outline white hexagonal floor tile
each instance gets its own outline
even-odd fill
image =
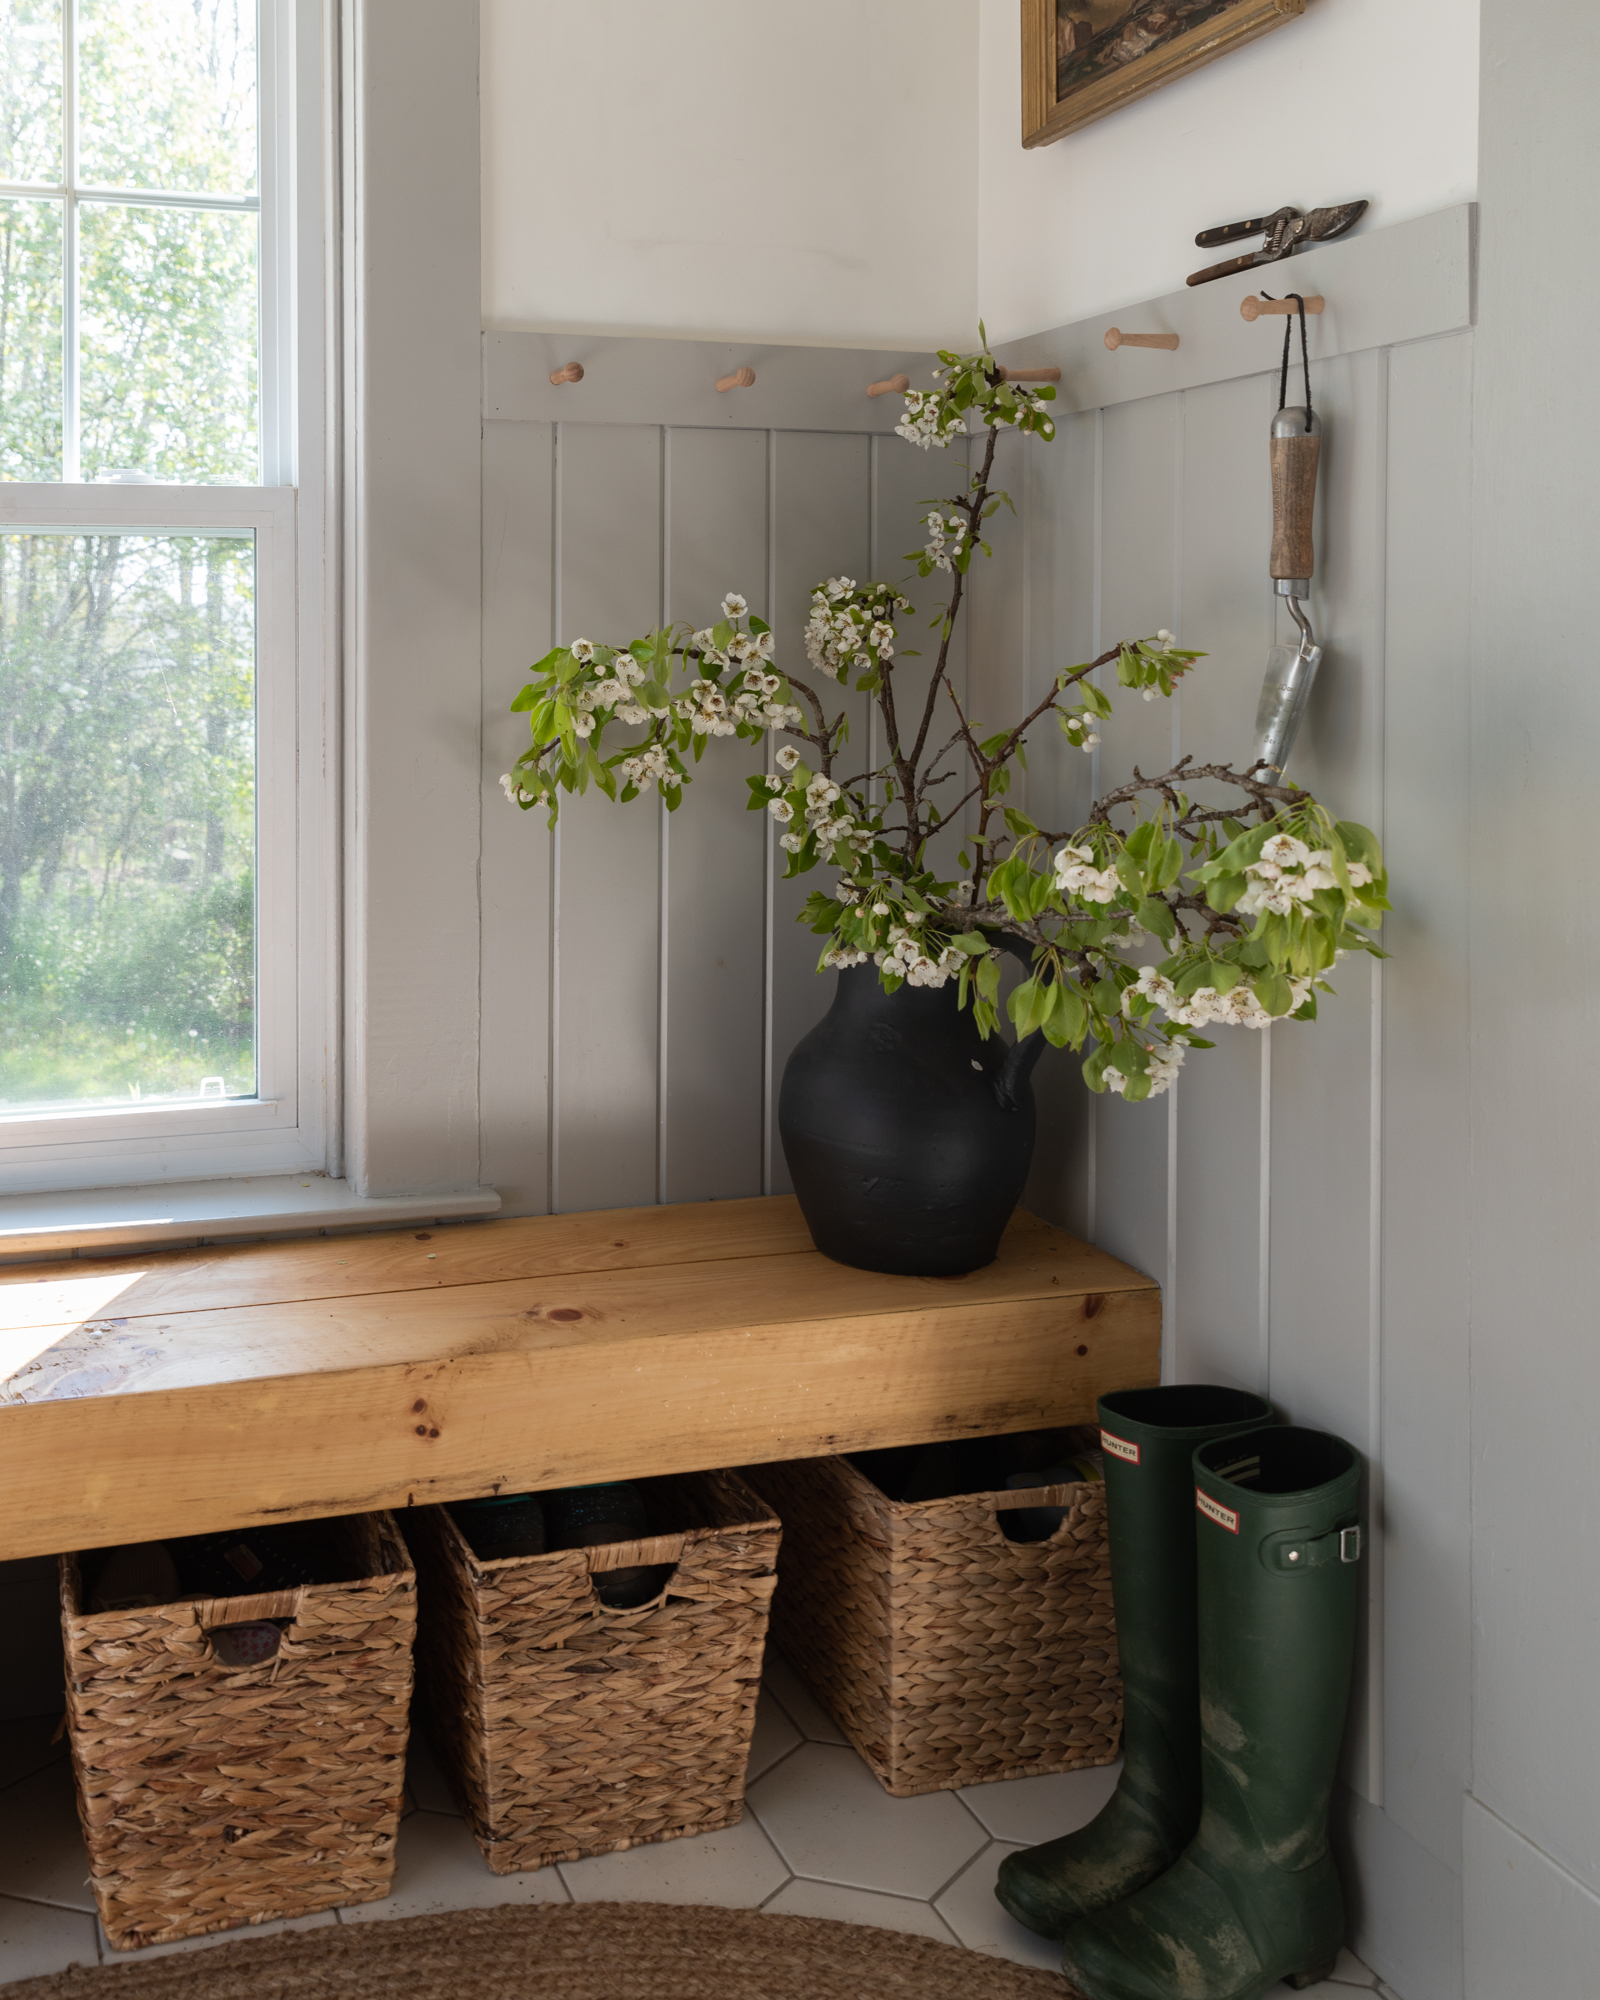
[[[96,1919],[80,1911],[19,1901],[0,1895],[0,1984],[62,1972],[72,1965],[92,1967],[99,1963]]]
[[[1013,1844],[996,1842],[987,1846],[935,1900],[934,1906],[962,1943],[973,1949],[1037,1968],[1060,1971],[1061,1947],[1032,1933],[1012,1918],[995,1899],[994,1888],[1001,1859],[1019,1848]]]
[[[77,1815],[70,1762],[60,1761],[46,1765],[0,1794],[0,1894],[92,1913],[95,1901],[88,1885],[89,1861]]]
[[[1120,1758],[1111,1765],[1073,1772],[1007,1780],[961,1788],[959,1795],[995,1839],[1032,1846],[1078,1830],[1095,1817],[1115,1789],[1122,1769]]]
[[[568,1893],[554,1867],[500,1876],[491,1871],[463,1819],[421,1809],[402,1821],[392,1893],[381,1900],[343,1906],[342,1921],[361,1922],[512,1903],[565,1902]]]
[[[837,1884],[794,1878],[763,1907],[768,1912],[836,1920],[842,1922],[908,1932],[948,1943],[959,1942],[928,1902],[920,1900],[843,1887]]]
[[[758,1823],[747,1810],[741,1823],[703,1836],[688,1836],[561,1864],[560,1872],[575,1901],[661,1902],[756,1908],[782,1886],[789,1871]]]
[[[804,1739],[769,1688],[764,1686],[759,1694],[747,1771],[747,1782],[752,1782],[800,1745]]]
[[[847,1744],[847,1738],[796,1671],[781,1656],[768,1651],[763,1673],[764,1682],[800,1733],[809,1741],[840,1745]]]
[[[939,1792],[908,1799],[891,1798],[853,1750],[808,1742],[750,1788],[748,1802],[794,1873],[846,1886],[922,1898],[932,1897],[986,1842],[986,1834],[954,1795]]]

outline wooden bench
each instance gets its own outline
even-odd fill
[[[904,1278],[851,1270],[817,1253],[792,1198],[768,1197],[0,1268],[0,1559],[295,1518],[1091,1420],[1099,1393],[1158,1380],[1160,1301],[1154,1281],[1025,1213],[1015,1217],[994,1265],[958,1279]]]

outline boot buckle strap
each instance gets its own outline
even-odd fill
[[[1261,1558],[1266,1567],[1276,1572],[1288,1574],[1322,1567],[1333,1563],[1350,1564],[1359,1562],[1363,1546],[1363,1533],[1359,1524],[1331,1530],[1321,1536],[1309,1537],[1290,1533],[1268,1537],[1261,1547]]]

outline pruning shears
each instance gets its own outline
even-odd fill
[[[1369,204],[1362,200],[1341,205],[1316,209],[1305,215],[1293,207],[1283,207],[1269,216],[1225,225],[1200,232],[1195,240],[1198,247],[1210,248],[1262,233],[1264,241],[1258,249],[1193,274],[1185,282],[1192,287],[1286,258],[1311,242],[1328,241],[1343,235],[1358,221]]]

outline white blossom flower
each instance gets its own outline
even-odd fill
[[[866,962],[867,955],[865,951],[833,946],[823,955],[823,965],[846,969]]]
[[[780,793],[784,791],[785,787],[783,779],[776,775],[768,775],[765,782],[768,790],[774,793]]]
[[[741,617],[748,612],[748,601],[738,592],[730,592],[722,599],[721,608],[725,616],[730,619]]]
[[[792,853],[797,852],[804,846],[806,838],[804,834],[791,832],[780,836],[780,845],[787,851]]]
[[[1347,874],[1352,887],[1368,886],[1374,880],[1370,868],[1364,863],[1353,861],[1347,863]]]
[[[936,445],[942,449],[947,446],[953,436],[962,434],[964,427],[962,414],[942,404],[940,392],[907,390],[904,394],[904,413],[896,428],[897,435],[925,450]]]
[[[965,964],[965,955],[953,945],[943,946],[936,955],[924,949],[917,939],[899,925],[890,925],[888,947],[874,954],[876,961],[884,971],[914,986],[940,988]]]
[[[573,658],[581,663],[586,664],[593,660],[595,650],[593,644],[585,638],[581,638],[574,641],[570,649]]]
[[[516,804],[529,802],[532,796],[513,777],[511,773],[504,773],[498,781],[509,802]]]
[[[800,752],[793,745],[784,745],[775,752],[775,761],[782,771],[790,773],[800,761]]]
[[[782,797],[769,800],[767,810],[779,824],[787,825],[792,822],[794,814],[793,806],[787,799]]]
[[[973,899],[973,886],[970,880],[964,879],[956,884],[949,901],[958,907],[969,907]]]
[[[592,714],[580,711],[572,715],[572,726],[575,734],[581,739],[587,739],[592,733],[595,726],[595,720]]]
[[[1065,894],[1073,895],[1082,901],[1103,904],[1113,901],[1121,891],[1122,885],[1114,867],[1101,870],[1094,867],[1093,849],[1067,844],[1057,853],[1054,864],[1055,885]]]
[[[667,754],[659,745],[651,744],[635,755],[623,759],[619,767],[625,779],[643,792],[649,790],[653,781],[666,778],[672,770]]]
[[[808,784],[805,793],[808,816],[823,814],[841,796],[840,787],[820,772]]]
[[[1170,647],[1176,643],[1176,635],[1164,627],[1157,632],[1156,637],[1159,643],[1165,647]]]
[[[1124,991],[1122,1006],[1125,1016],[1130,1010],[1130,1003],[1137,994],[1154,1002],[1174,1025],[1203,1029],[1212,1025],[1237,1025],[1259,1030],[1269,1026],[1273,1017],[1263,1008],[1245,979],[1224,994],[1209,985],[1198,988],[1184,1000],[1179,997],[1173,985],[1152,967],[1145,966],[1134,986]],[[1311,978],[1290,978],[1291,1013],[1302,1004],[1312,985]]]

